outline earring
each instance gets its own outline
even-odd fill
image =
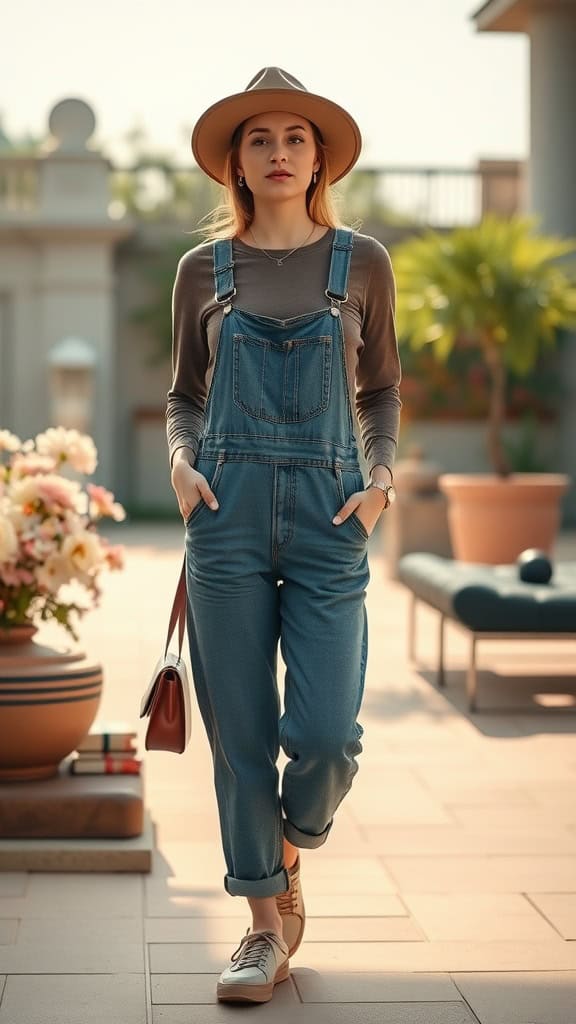
[[[316,184],[317,179],[317,175],[315,171],[313,174],[313,183]]]
[[[244,187],[244,179],[242,175],[241,174],[238,178],[238,186],[240,187]]]

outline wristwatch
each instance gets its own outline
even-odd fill
[[[385,499],[384,510],[388,508],[396,499],[397,495],[395,488],[393,484],[387,484],[377,481],[373,481],[367,485],[366,490],[372,487],[378,488],[384,493]]]

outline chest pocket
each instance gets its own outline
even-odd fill
[[[235,404],[253,418],[281,424],[298,423],[311,419],[326,410],[329,404],[332,366],[332,339],[330,335],[280,341],[241,334],[233,334],[233,395]]]

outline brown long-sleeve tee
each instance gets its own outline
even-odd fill
[[[396,291],[389,251],[372,236],[355,233],[349,275],[348,300],[341,306],[349,396],[357,421],[369,472],[377,465],[392,467],[396,454],[401,404],[399,389],[401,373],[394,319]],[[222,309],[214,300],[213,243],[207,241],[184,253],[177,266],[172,298],[172,319],[173,337],[172,358],[173,382],[167,394],[166,423],[170,466],[176,449],[185,445],[193,451],[188,460],[193,464],[203,423],[204,408],[214,368]],[[319,240],[296,251],[281,267],[258,249],[234,238],[233,242],[234,274],[237,293],[233,300],[241,308],[258,314],[283,319],[325,308],[332,242],[336,230],[330,228]],[[267,250],[281,256],[290,250]]]

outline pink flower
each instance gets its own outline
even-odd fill
[[[91,437],[58,426],[24,442],[7,431],[0,431],[0,456],[4,451],[11,457],[0,465],[0,617],[3,622],[26,615],[58,621],[77,641],[78,637],[69,618],[70,613],[80,616],[91,607],[78,605],[77,587],[82,587],[94,605],[99,603],[101,592],[95,579],[103,568],[119,569],[124,567],[124,548],[99,537],[95,519],[105,515],[119,521],[126,517],[124,508],[106,488],[90,484],[87,488],[66,472],[92,473],[97,463],[96,450]]]
[[[30,570],[8,563],[0,565],[0,580],[7,586],[12,586],[17,587],[23,584],[29,584],[34,582],[34,575]]]
[[[0,514],[0,562],[8,561],[16,557],[18,546],[18,539],[16,531],[10,518],[6,515]]]
[[[91,500],[89,505],[90,515],[94,518],[101,516],[108,516],[117,521],[122,521],[126,515],[124,508],[120,503],[115,502],[113,493],[102,486],[90,483],[86,485],[86,489]]]
[[[13,456],[11,464],[12,475],[21,477],[31,475],[51,473],[56,468],[56,462],[52,457],[40,455],[34,453],[24,454],[18,453]]]
[[[125,549],[124,545],[109,545],[104,552],[104,556],[109,568],[113,570],[124,568],[125,562]]]

